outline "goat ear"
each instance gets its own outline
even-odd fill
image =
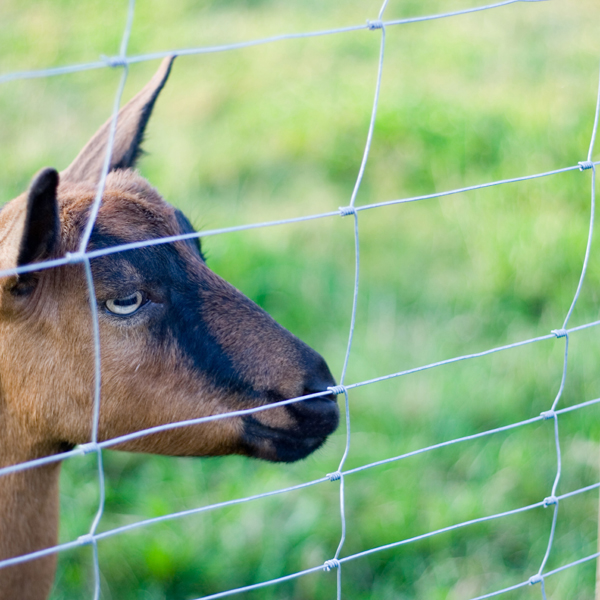
[[[60,225],[57,200],[57,191],[59,176],[56,170],[51,168],[46,168],[39,172],[33,179],[28,192],[26,212],[22,235],[19,247],[17,265],[19,266],[49,257],[57,245],[60,235]]]
[[[164,59],[155,75],[143,89],[119,111],[117,125],[109,170],[122,169],[133,167],[139,157],[145,129],[156,100],[169,75],[174,56]],[[62,179],[75,182],[87,181],[96,184],[100,179],[105,157],[112,121],[112,117],[102,126],[86,145],[68,168],[60,174]]]

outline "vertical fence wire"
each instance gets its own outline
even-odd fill
[[[580,295],[586,275],[591,251],[595,218],[595,175],[596,169],[592,159],[600,111],[600,75],[599,81],[593,127],[586,161],[581,166],[588,166],[592,169],[591,185],[590,218],[588,236],[581,273],[575,293],[561,329],[554,332],[556,336],[565,338],[565,345],[562,375],[559,390],[550,410],[545,416],[552,419],[554,423],[554,434],[557,463],[557,469],[550,496],[544,501],[545,506],[553,505],[553,515],[549,539],[546,551],[538,572],[532,579],[531,583],[541,582],[541,593],[544,600],[546,600],[543,572],[551,552],[554,540],[559,508],[559,502],[557,498],[557,489],[561,478],[562,464],[558,417],[555,411],[564,391],[567,374],[569,350],[569,334],[567,330],[568,323],[572,315]]]
[[[95,536],[104,512],[106,496],[105,490],[106,486],[102,450],[98,445],[101,398],[101,345],[97,304],[93,277],[90,260],[85,254],[100,208],[111,163],[118,123],[119,112],[123,93],[129,72],[129,66],[126,61],[127,48],[132,28],[135,9],[135,0],[129,0],[126,22],[121,41],[119,54],[120,64],[113,61],[110,66],[122,67],[122,73],[114,101],[108,140],[100,178],[97,184],[97,190],[79,246],[79,254],[84,257],[84,264],[92,325],[92,332],[94,359],[94,379],[93,402],[92,431],[91,444],[95,449],[97,460],[98,484],[98,509],[88,534],[81,542],[86,543],[91,540],[93,552],[94,594],[94,600],[100,600],[101,594],[101,584],[100,563],[98,551],[98,542]]]

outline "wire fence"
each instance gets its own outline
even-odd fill
[[[556,574],[599,557],[600,553],[594,553],[551,570],[545,569],[553,546],[560,505],[563,500],[600,488],[600,482],[558,495],[557,490],[561,476],[561,449],[558,418],[567,412],[583,410],[600,403],[598,398],[563,408],[558,408],[566,382],[570,337],[585,329],[600,325],[600,320],[570,328],[570,320],[586,276],[594,227],[596,167],[600,162],[592,160],[600,110],[600,87],[598,93],[594,123],[590,123],[591,137],[586,160],[559,169],[424,195],[355,206],[370,152],[379,101],[387,28],[415,22],[454,17],[464,14],[495,9],[522,2],[536,2],[541,0],[511,0],[448,13],[396,20],[384,20],[388,1],[384,1],[376,18],[365,24],[328,30],[284,35],[219,46],[180,49],[134,56],[126,54],[133,23],[135,0],[129,0],[128,16],[118,57],[104,57],[96,62],[0,75],[0,84],[22,79],[46,77],[100,68],[122,68],[122,75],[114,101],[110,139],[102,173],[93,205],[78,251],[58,259],[1,271],[0,277],[54,268],[69,264],[81,264],[85,269],[92,317],[95,363],[94,409],[91,441],[71,451],[1,468],[0,477],[86,454],[95,454],[97,458],[99,493],[97,513],[87,534],[68,542],[36,552],[0,561],[0,569],[71,549],[91,545],[93,549],[94,579],[94,599],[100,598],[100,563],[98,555],[98,542],[122,533],[161,522],[248,502],[326,483],[339,481],[339,497],[341,533],[338,547],[328,560],[311,568],[252,585],[226,590],[202,598],[219,598],[274,585],[320,571],[337,570],[337,599],[341,598],[343,566],[359,558],[473,525],[541,508],[552,508],[553,514],[546,550],[538,570],[512,586],[492,591],[471,600],[495,597],[523,587],[539,585],[542,598],[546,599],[545,580]],[[228,51],[293,39],[342,34],[362,30],[369,35],[379,35],[381,40],[374,97],[365,148],[354,187],[348,205],[334,211],[266,222],[254,223],[120,245],[88,252],[87,246],[102,199],[113,146],[119,108],[130,64],[173,55],[180,56]],[[352,314],[347,346],[339,385],[326,391],[283,401],[264,406],[164,425],[103,441],[98,440],[101,388],[100,340],[97,309],[90,261],[98,257],[159,244],[312,220],[350,216],[354,222],[355,271]],[[354,383],[346,383],[349,359],[351,355],[359,289],[360,246],[359,241],[359,213],[381,207],[449,196],[475,190],[525,181],[577,170],[591,172],[590,212],[589,231],[580,279],[561,327],[547,334],[471,354],[460,356]],[[105,505],[105,479],[102,450],[151,434],[197,424],[251,414],[332,393],[343,399],[346,430],[345,448],[336,471],[297,485],[143,520],[102,532],[97,531]],[[349,555],[343,555],[347,526],[345,510],[345,478],[362,471],[437,449],[467,442],[544,421],[552,421],[557,465],[554,480],[547,496],[532,504],[504,512],[485,516]],[[469,360],[552,339],[564,340],[564,358],[561,382],[558,392],[546,411],[525,420],[415,450],[345,470],[351,439],[351,413],[348,392],[357,388],[462,361]]]

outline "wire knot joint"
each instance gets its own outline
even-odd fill
[[[533,585],[532,586],[538,583],[542,583],[543,582],[543,578],[541,575],[537,574],[529,578],[529,585]]]
[[[568,336],[568,332],[566,329],[562,328],[560,329],[556,329],[551,331],[551,333],[555,335],[556,338],[566,337]]]
[[[342,473],[339,471],[334,471],[336,472],[328,473],[327,476],[328,478],[331,482],[340,480],[342,477]]]
[[[334,559],[327,560],[324,564],[323,569],[328,572],[334,569],[336,569],[340,568],[340,564],[339,560],[334,558]]]
[[[346,387],[342,385],[338,385],[336,386],[331,386],[326,389],[332,394],[336,395],[338,395],[346,393]]]
[[[112,68],[120,67],[124,68],[128,66],[128,62],[126,58],[121,56],[114,56],[110,57],[105,55],[101,55],[101,59],[106,63],[106,65]]]
[[[85,254],[81,252],[67,252],[65,255],[66,261],[67,259],[68,264],[74,264],[82,262],[86,261],[85,260]]]
[[[94,442],[90,442],[88,443],[79,445],[78,449],[84,456],[93,452],[98,452],[99,448],[98,444]]]
[[[556,412],[555,411],[551,409],[551,410],[540,413],[540,415],[544,420],[548,420],[552,419],[556,416]]]
[[[558,505],[558,499],[556,496],[552,495],[544,499],[543,504],[544,508],[552,505]]]
[[[594,167],[594,165],[593,161],[585,160],[587,161],[579,161],[578,163],[580,172],[581,171],[587,170],[595,168]]]
[[[367,20],[367,26],[369,30],[383,29],[384,25],[382,20]]]
[[[356,208],[352,206],[348,206],[344,207],[339,207],[339,212],[342,217],[352,215],[356,215]]]
[[[77,542],[81,545],[88,545],[94,543],[95,538],[93,534],[87,534],[80,536],[77,540]]]

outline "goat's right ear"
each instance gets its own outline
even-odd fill
[[[141,152],[141,144],[143,140],[145,129],[157,98],[164,86],[169,75],[173,61],[175,57],[171,56],[163,60],[158,70],[146,86],[119,111],[109,167],[109,170],[133,168]],[[70,166],[61,173],[61,180],[66,181],[81,182],[85,181],[95,185],[99,182],[104,164],[113,119],[109,118],[85,146]]]
[[[59,181],[59,176],[56,170],[51,168],[46,168],[39,172],[33,179],[27,194],[27,202],[26,211],[18,253],[17,266],[19,266],[48,258],[56,247],[60,237],[60,226],[57,196],[57,189]]]

